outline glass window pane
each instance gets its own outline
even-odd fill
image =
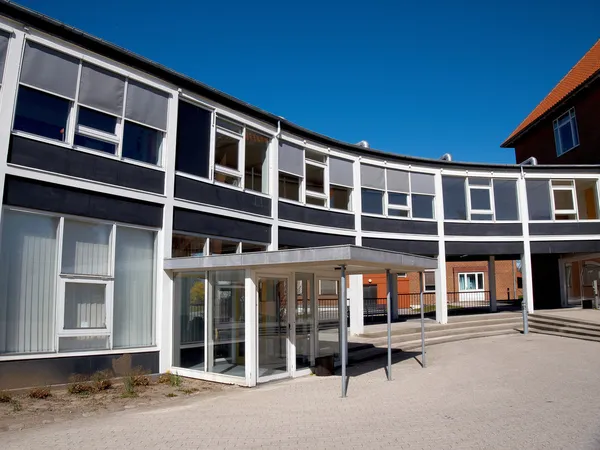
[[[219,133],[216,134],[215,159],[215,164],[217,164],[235,170],[239,170],[238,160],[239,146],[239,140],[230,136]]]
[[[549,187],[548,180],[526,180],[527,202],[529,213],[529,220],[549,220],[552,218],[551,213],[551,209]]]
[[[597,180],[587,180],[576,180],[576,190],[579,220],[583,220],[598,219],[598,209],[597,184]]]
[[[61,141],[65,141],[65,133],[70,106],[70,102],[64,99],[29,88],[24,86],[20,86],[18,96],[15,114],[14,125],[14,129]]]
[[[407,206],[408,206],[408,194],[393,193],[389,192],[391,193],[388,193],[388,203],[392,205]]]
[[[326,205],[326,200],[321,198],[311,197],[307,195],[306,198],[306,204],[314,205],[319,206],[325,207]]]
[[[205,316],[206,311],[205,304],[207,284],[205,272],[200,273],[178,274],[175,280],[175,291],[177,295],[174,301],[179,302],[179,317],[174,318],[179,321],[180,326],[179,339],[179,344],[174,353],[174,365],[178,367],[191,368],[195,370],[204,371],[205,355],[205,327],[206,323]]]
[[[149,128],[125,120],[123,143],[123,157],[152,164],[159,164],[160,160],[160,155],[163,137],[163,133],[159,131]]]
[[[110,154],[116,154],[116,144],[111,143],[97,139],[77,134],[76,133],[74,140],[74,145],[104,152]]]
[[[469,185],[485,186],[489,186],[490,184],[490,179],[488,178],[477,178],[469,177],[468,180]]]
[[[0,258],[0,337],[0,354],[13,353],[40,353],[55,351],[55,299],[57,248],[57,237],[58,219],[47,216],[4,210],[2,220],[2,236]]]
[[[517,197],[517,191],[516,180],[503,180],[495,179],[493,183],[496,220],[519,220],[519,215]]]
[[[176,170],[205,178],[208,178],[210,152],[210,139],[212,112],[183,101],[179,101],[177,124],[176,157]]]
[[[574,142],[572,133],[572,129],[570,123],[565,123],[567,124],[559,126],[559,132],[561,144],[562,151],[565,152],[569,150],[574,147]]]
[[[71,221],[65,219],[64,230],[62,260],[62,273],[71,274],[102,275],[110,275],[109,265],[110,239],[111,227],[107,225]]]
[[[477,276],[477,288],[481,290],[484,289],[483,273],[478,273]]]
[[[243,126],[237,124],[219,117],[217,117],[216,122],[217,127],[220,127],[240,135],[243,133]]]
[[[435,291],[435,286],[436,288],[435,281],[435,272],[424,272],[424,290],[427,291]]]
[[[210,271],[210,293],[209,300],[211,304],[209,320],[212,331],[208,336],[209,342],[209,348],[213,352],[210,359],[211,365],[206,369],[210,372],[226,374],[230,376],[245,377],[245,312],[244,308],[245,288],[245,270],[226,271]]]
[[[362,199],[361,197],[362,205],[362,213],[379,214],[383,214],[383,191],[379,191],[366,189],[361,189]]]
[[[155,274],[156,270],[155,251],[155,240],[156,232],[119,226],[116,232],[116,245],[113,311],[113,348],[147,347],[155,344]]]
[[[491,214],[471,214],[471,220],[478,221],[489,221],[493,220],[493,215]]]
[[[259,252],[267,251],[267,246],[262,244],[258,244],[242,242],[242,253]]]
[[[352,210],[351,201],[351,195],[352,189],[343,187],[333,186],[330,185],[330,207],[332,208],[345,210],[350,211]]]
[[[309,191],[321,193],[325,193],[324,186],[324,168],[306,164],[306,190]]]
[[[465,184],[465,178],[461,177],[456,177],[442,176],[443,192],[444,214],[445,220],[466,220],[467,216],[466,211]]]
[[[337,295],[338,293],[338,289],[339,281],[337,280],[319,280],[319,295]]]
[[[279,197],[291,200],[299,201],[299,196],[301,179],[299,178],[279,172]]]
[[[217,172],[216,171],[214,175],[215,181],[234,186],[239,187],[240,187],[241,183],[240,178],[236,176],[233,176],[228,174]]]
[[[574,209],[573,194],[572,190],[553,190],[555,210],[568,210],[570,211]]]
[[[411,195],[412,217],[415,218],[419,218],[434,219],[434,197],[426,195],[413,194]]]
[[[270,138],[247,129],[245,139],[245,188],[251,190],[264,193],[268,193],[268,147],[270,143]]]
[[[388,216],[397,217],[409,217],[409,211],[407,210],[401,210],[389,208],[388,211]]]
[[[467,274],[466,278],[467,280],[467,288],[468,290],[472,290],[476,289],[476,281],[475,274]]]
[[[490,210],[491,208],[490,195],[490,191],[487,189],[470,189],[471,210]]]
[[[108,336],[79,336],[75,337],[59,337],[59,352],[81,351],[90,350],[103,350],[108,349],[108,344],[109,340]]]
[[[323,163],[325,163],[327,159],[327,155],[319,152],[307,149],[305,149],[305,158],[311,160]]]
[[[102,284],[74,283],[65,283],[64,329],[106,329],[106,286]]]
[[[238,242],[234,241],[223,240],[212,238],[211,237],[209,242],[210,248],[210,255],[221,254],[230,254],[237,253]]]
[[[195,257],[204,256],[204,250],[206,239],[207,238],[187,235],[173,234],[172,239],[172,258],[183,257]]]
[[[107,133],[114,134],[117,122],[117,118],[113,116],[95,111],[84,107],[79,107],[78,124],[84,126],[102,131]]]

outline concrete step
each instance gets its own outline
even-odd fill
[[[519,334],[520,332],[515,329],[500,329],[502,330],[482,332],[461,334],[447,336],[443,336],[427,339],[426,337],[425,343],[426,347],[429,346],[439,344],[466,340],[478,338],[489,337],[513,334]],[[400,348],[404,351],[414,350],[421,348],[421,341],[418,340],[401,343]]]
[[[566,334],[567,335],[579,336],[583,336],[595,338],[600,338],[600,331],[594,331],[584,330],[566,326],[553,325],[553,324],[530,323],[529,329],[531,330],[548,331]]]
[[[517,315],[504,315],[497,317],[492,315],[491,317],[477,320],[474,319],[461,321],[455,321],[445,324],[425,324],[426,333],[459,329],[474,327],[478,327],[486,325],[510,325],[517,324],[522,322],[521,316]],[[415,326],[392,327],[392,336],[408,335],[416,333],[420,333],[421,328],[418,322],[413,325]],[[360,338],[373,339],[387,337],[387,330],[383,329],[375,332],[370,332],[360,335]]]
[[[570,318],[566,318],[549,314],[540,313],[536,312],[529,315],[530,320],[542,319],[547,320],[559,321],[569,323],[580,325],[589,326],[596,326],[600,327],[600,324],[593,322]]]
[[[441,337],[458,335],[462,336],[470,334],[474,334],[490,332],[507,331],[511,332],[521,327],[522,323],[519,321],[503,321],[499,323],[498,322],[474,322],[462,327],[456,327],[448,329],[431,329],[425,331],[426,340]],[[407,333],[399,335],[392,335],[392,344],[398,344],[418,340],[420,341],[421,335],[420,330],[417,332]],[[370,343],[377,346],[383,345],[387,345],[387,336],[361,341],[364,343]]]
[[[542,330],[535,329],[537,328],[530,327],[530,332],[533,333],[550,335],[562,337],[589,341],[600,342],[600,337],[591,336],[585,335],[580,335],[570,334],[562,332]]]
[[[596,333],[600,334],[600,325],[589,323],[582,324],[571,322],[562,321],[562,320],[537,317],[530,317],[529,323],[532,325],[537,325],[546,327],[550,327],[565,328],[576,330],[583,332]]]
[[[363,350],[349,352],[348,356],[349,364],[359,363],[365,361],[371,360],[377,358],[387,355],[387,348],[375,347],[371,347]],[[401,353],[403,350],[392,348],[392,353]]]

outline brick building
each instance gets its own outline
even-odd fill
[[[534,156],[539,164],[596,164],[600,162],[600,126],[598,126],[598,113],[600,109],[600,39],[594,45],[511,134],[501,146],[505,148],[515,148],[516,163],[520,163]]]

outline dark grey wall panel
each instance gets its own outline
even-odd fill
[[[445,245],[446,253],[448,255],[502,255],[523,254],[523,242],[449,242],[447,241]]]
[[[367,247],[394,251],[429,256],[436,256],[439,252],[438,241],[425,241],[405,240],[387,239],[367,238],[363,238],[362,243],[363,247]]]
[[[529,227],[530,235],[569,235],[592,234],[600,234],[600,223],[594,222],[588,223],[584,222],[570,223],[563,223],[559,222],[549,223],[540,223],[530,222]]]
[[[212,184],[190,179],[185,177],[176,176],[175,183],[175,197],[193,201],[227,208],[266,216],[271,216],[271,199],[264,197]]]
[[[100,156],[74,150],[17,136],[12,136],[9,152],[8,162],[85,179],[162,194],[164,190],[164,172]]]
[[[4,204],[46,211],[80,216],[160,228],[162,224],[163,207],[161,205],[79,189],[17,177],[7,176],[5,183]]]
[[[189,210],[179,208],[175,208],[174,212],[173,225],[174,230],[208,235],[219,237],[260,242],[267,243],[271,243],[271,226],[269,225],[247,221]]]
[[[522,236],[522,225],[519,223],[471,223],[467,222],[463,223],[444,222],[445,235],[462,236]]]
[[[159,351],[154,351],[140,353],[80,356],[34,359],[14,361],[6,361],[0,362],[0,389],[16,389],[42,385],[63,384],[68,382],[71,375],[75,374],[90,375],[101,370],[109,370],[117,376],[123,376],[131,373],[132,369],[141,366],[145,371],[154,374],[159,372]]]
[[[324,226],[337,228],[354,229],[354,215],[335,212],[290,204],[285,202],[279,202],[278,207],[279,218],[285,220]]]
[[[362,230],[369,231],[375,231],[393,233],[405,233],[416,234],[437,235],[437,222],[433,222],[413,220],[400,220],[362,216],[361,220],[362,224]]]
[[[541,254],[564,253],[577,253],[600,252],[600,240],[583,240],[579,241],[531,241],[531,253]]]
[[[300,230],[285,228],[280,227],[278,232],[279,246],[280,248],[287,247],[297,248],[330,246],[334,245],[355,244],[355,238],[352,236],[344,236]]]

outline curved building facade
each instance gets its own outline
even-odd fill
[[[164,261],[175,258],[350,244],[438,258],[433,291],[437,321],[445,323],[448,316],[447,261],[521,260],[524,298],[531,313],[538,308],[568,305],[572,261],[591,260],[600,249],[599,166],[496,165],[425,159],[370,149],[319,135],[115,46],[16,5],[0,3],[0,187],[2,191],[0,269],[0,369],[0,388],[63,381],[69,374],[125,365],[144,367],[153,372],[176,368],[196,368],[205,378],[230,381],[209,370],[217,360],[227,362],[232,348],[215,344],[220,322],[243,320],[245,284],[236,271],[183,273],[164,270]],[[353,275],[348,288],[352,331],[361,332],[363,318],[363,279]],[[296,282],[296,297],[306,299],[306,290],[336,299],[339,287],[331,279],[313,279],[304,284]],[[276,297],[280,284],[265,282]],[[235,357],[243,362],[245,350],[242,346]],[[320,349],[310,343],[313,359]]]

